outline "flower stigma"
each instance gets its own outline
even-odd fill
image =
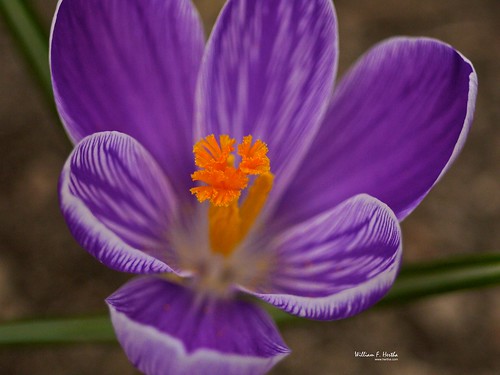
[[[259,215],[266,201],[273,184],[274,176],[270,171],[270,161],[267,156],[268,148],[266,144],[260,140],[252,142],[252,135],[245,136],[237,148],[237,154],[239,158],[239,165],[235,166],[236,158],[234,154],[236,140],[226,135],[220,135],[218,140],[213,134],[200,140],[194,145],[195,165],[199,168],[191,175],[192,181],[198,181],[205,184],[190,189],[191,193],[195,195],[199,202],[209,201],[210,205],[208,212],[208,227],[211,250],[226,257],[233,253],[239,243],[246,237]],[[247,192],[243,202],[239,203],[242,193],[247,188]],[[257,176],[251,184],[250,176]]]

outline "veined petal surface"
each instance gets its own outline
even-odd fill
[[[168,232],[177,210],[177,203],[171,187],[160,168],[149,153],[135,140],[127,135],[115,132],[101,132],[84,138],[75,148],[69,157],[63,169],[59,183],[61,209],[71,232],[79,244],[104,264],[119,271],[138,273],[168,272],[172,269],[166,262],[175,264],[175,255],[168,245]]]
[[[113,323],[118,339],[132,363],[140,370],[149,375],[173,374],[177,375],[206,374],[249,375],[265,373],[276,363],[289,353],[289,349],[285,346],[273,321],[264,311],[257,306],[245,301],[229,299],[217,299],[212,296],[200,294],[192,290],[158,277],[147,276],[132,280],[117,291],[107,299]]]
[[[390,206],[400,220],[404,219],[420,202],[456,158],[464,143],[472,120],[477,90],[477,77],[471,63],[459,53],[449,46],[436,40],[424,38],[395,38],[378,44],[366,54],[339,83],[324,122],[306,158],[306,164],[281,203],[280,214],[292,222],[299,222],[355,194],[366,193],[376,197]]]
[[[262,287],[246,291],[292,314],[318,320],[332,320],[350,317],[370,307],[383,297],[391,287],[398,273],[402,252],[401,233],[398,221],[393,212],[384,204],[372,197],[365,195],[359,195],[349,199],[332,209],[328,210],[305,222],[289,228],[276,236],[269,246],[275,254],[274,267],[270,272],[270,280]]]
[[[172,182],[175,190],[188,197],[191,183],[189,173],[193,166],[191,150],[192,142],[194,91],[204,46],[203,30],[197,13],[190,0],[61,0],[53,22],[50,53],[52,78],[56,103],[62,120],[71,139],[76,143],[86,136],[99,131],[116,130],[130,135],[140,141],[156,159]]]
[[[301,160],[315,135],[329,100],[337,64],[337,26],[332,0],[229,0],[220,15],[208,43],[201,69],[196,98],[197,113],[195,134],[198,140],[209,134],[228,134],[240,141],[249,134],[268,144],[272,171],[277,177],[271,194],[276,197],[292,178]]]

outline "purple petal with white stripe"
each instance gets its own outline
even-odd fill
[[[337,26],[332,0],[229,0],[222,11],[210,38],[201,68],[196,100],[197,114],[195,134],[198,139],[209,134],[229,134],[238,140],[249,134],[267,143],[273,172],[277,178],[271,194],[275,197],[287,185],[315,135],[329,100],[337,63]]]
[[[438,41],[424,38],[394,38],[377,45],[365,55],[343,79],[336,90],[331,105],[321,129],[310,150],[300,174],[281,204],[280,215],[289,217],[289,222],[299,222],[358,193],[366,193],[376,197],[390,206],[400,220],[404,219],[420,202],[448,168],[461,150],[472,121],[477,89],[477,78],[471,63],[451,47]]]
[[[115,130],[131,135],[143,144],[163,168],[178,194],[188,197],[191,181],[187,172],[193,168],[192,154],[194,90],[204,48],[204,35],[198,15],[190,0],[61,0],[54,18],[51,39],[51,70],[56,103],[63,122],[72,140],[76,143],[86,136],[99,131]]]
[[[398,273],[402,251],[401,234],[398,221],[393,212],[384,204],[372,197],[365,195],[358,195],[325,212],[303,223],[290,228],[279,234],[270,245],[276,256],[274,267],[267,285],[259,289],[246,291],[290,313],[304,317],[321,320],[331,320],[347,318],[369,308],[384,296],[392,285]]]
[[[217,299],[213,296],[199,293],[161,278],[148,276],[135,279],[127,283],[107,299],[113,323],[118,339],[132,363],[140,370],[149,375],[172,374],[227,374],[244,375],[263,374],[288,354],[289,350],[283,342],[272,319],[259,307],[248,302],[235,299]]]
[[[167,234],[178,207],[171,187],[160,168],[150,154],[137,141],[125,134],[114,132],[102,132],[84,138],[75,148],[68,159],[63,169],[60,180],[60,203],[63,214],[73,235],[80,245],[107,266],[120,271],[136,273],[170,272],[175,263],[175,255],[168,245]]]

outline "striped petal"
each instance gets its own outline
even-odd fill
[[[179,194],[189,198],[188,190],[191,184],[189,173],[193,166],[191,150],[192,146],[193,110],[195,85],[204,48],[203,30],[197,13],[190,0],[61,0],[54,18],[51,39],[51,71],[56,103],[62,120],[71,139],[76,143],[86,136],[96,132],[114,130],[133,136],[154,156]]]
[[[278,235],[270,245],[275,254],[274,269],[270,271],[271,278],[264,287],[246,291],[292,314],[319,320],[332,320],[350,317],[370,307],[383,297],[392,285],[399,270],[402,249],[400,227],[394,213],[384,204],[372,197],[365,195],[358,195],[323,213]]]
[[[422,200],[455,160],[463,146],[472,121],[477,91],[477,78],[473,67],[469,61],[451,47],[441,42],[425,38],[394,38],[377,45],[364,56],[342,80],[336,90],[329,110],[321,129],[310,150],[305,163],[282,203],[279,214],[287,218],[289,222],[298,222],[306,219],[328,207],[332,207],[348,197],[361,193],[369,194],[388,204],[400,220],[404,219]]]
[[[149,375],[177,374],[181,375],[208,374],[244,375],[263,374],[289,353],[270,317],[258,307],[245,301],[226,299],[220,299],[199,293],[157,277],[143,277],[130,281],[107,299],[113,324],[119,341],[131,362],[140,370]]]
[[[276,197],[293,177],[294,172],[316,133],[330,96],[337,62],[337,28],[335,14],[331,0],[229,0],[221,13],[208,44],[202,65],[197,93],[197,114],[195,134],[198,139],[210,134],[227,134],[239,141],[250,134],[268,144],[272,171],[277,177],[271,194]]]
[[[104,132],[85,137],[75,148],[69,157],[63,169],[60,180],[60,203],[63,214],[73,235],[80,245],[107,266],[120,271],[137,273],[168,272],[172,269],[167,263],[175,264],[175,255],[168,245],[168,233],[177,209],[177,203],[171,187],[160,168],[148,152],[135,140],[127,135],[115,132]]]

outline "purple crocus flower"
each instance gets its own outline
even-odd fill
[[[395,38],[380,43],[363,56],[332,91],[338,58],[337,27],[332,0],[228,0],[205,47],[200,19],[189,0],[61,0],[54,20],[51,43],[51,68],[56,103],[67,132],[76,145],[63,170],[60,181],[60,203],[68,226],[79,243],[102,263],[116,270],[139,274],[107,299],[117,337],[131,361],[146,374],[256,374],[265,372],[289,353],[271,318],[248,294],[297,316],[323,320],[345,319],[370,307],[386,294],[396,278],[401,258],[400,222],[415,208],[457,157],[471,124],[477,89],[477,77],[470,62],[448,45],[428,38]]]

